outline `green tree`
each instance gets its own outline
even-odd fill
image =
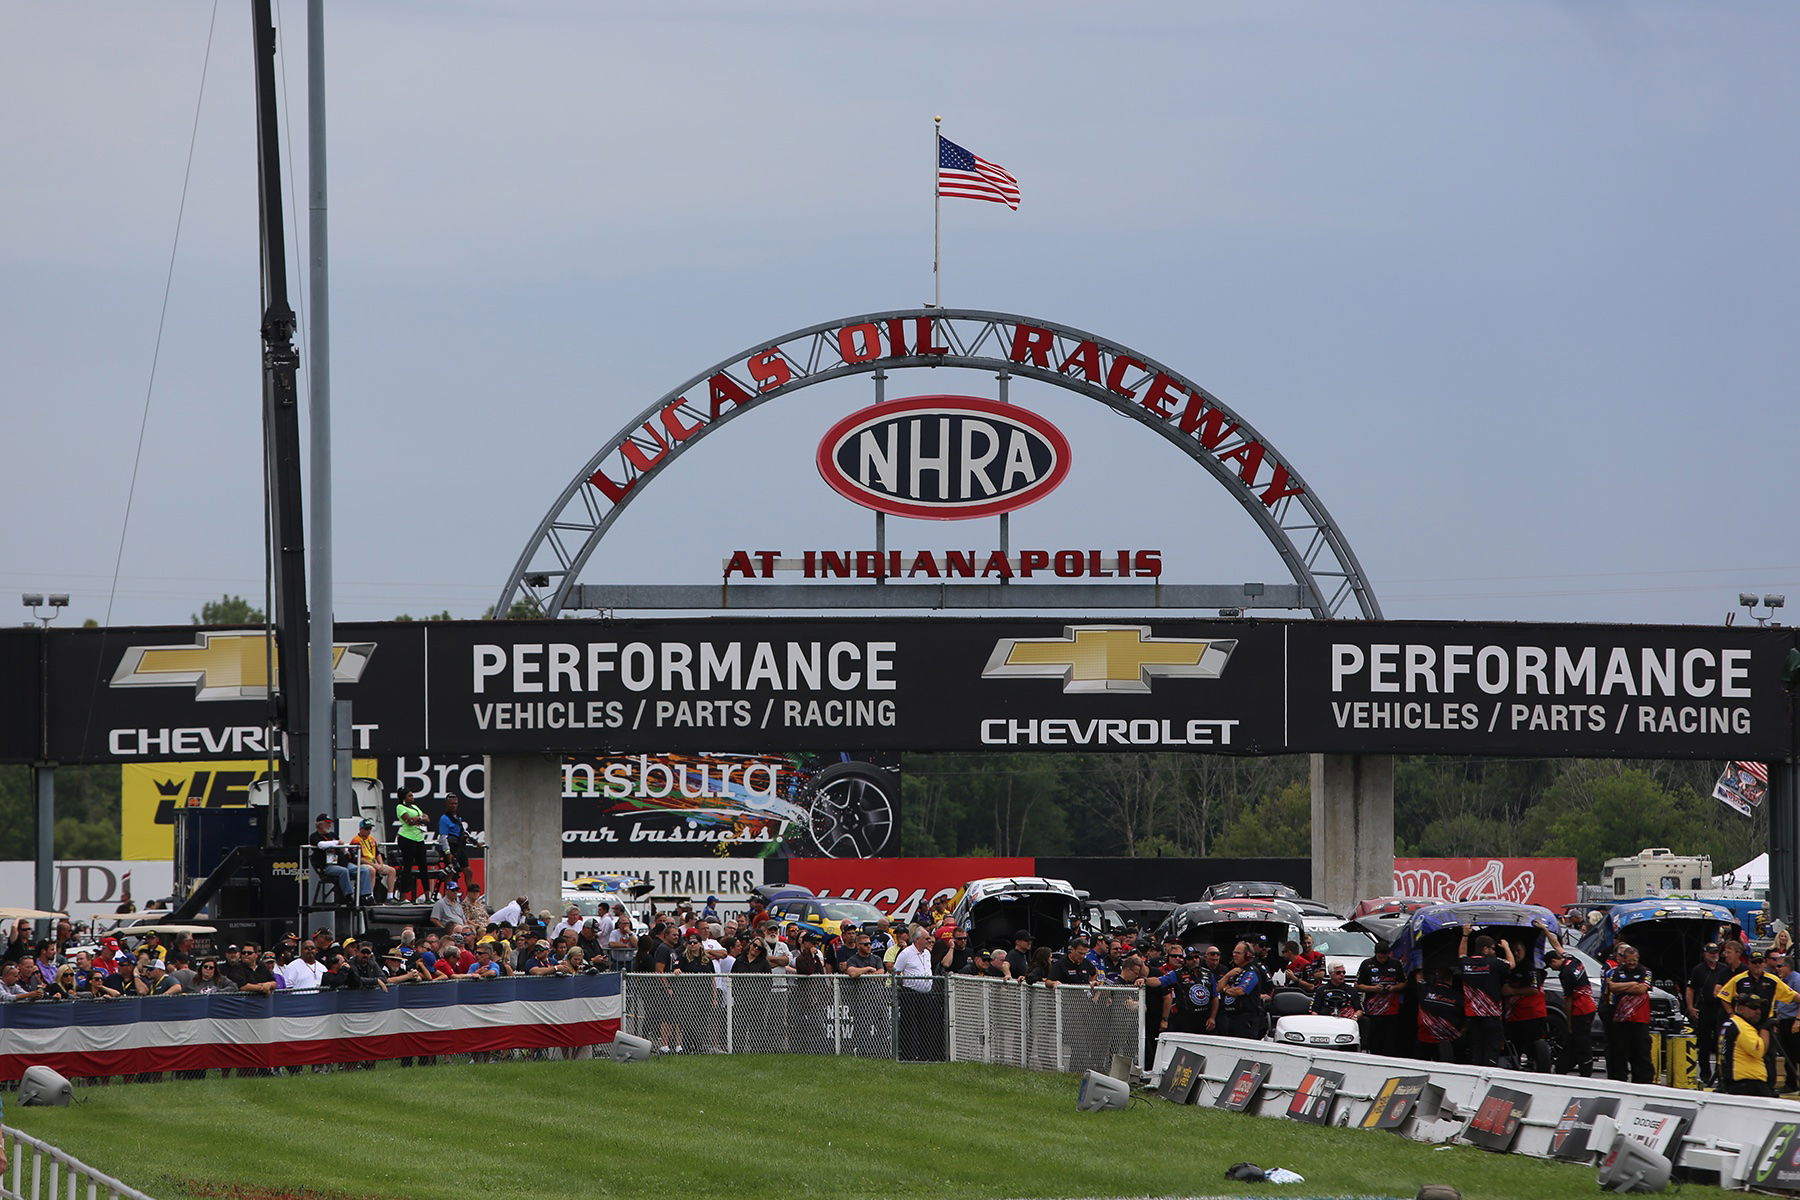
[[[207,626],[260,624],[265,621],[265,614],[242,596],[227,594],[217,600],[204,603],[200,613],[192,617],[192,624]]]
[[[1559,781],[1545,800],[1563,809],[1551,822],[1542,853],[1576,857],[1581,878],[1595,880],[1607,858],[1632,854],[1647,846],[1691,847],[1705,834],[1692,805],[1684,805],[1680,796],[1659,784],[1648,772],[1631,767],[1613,774],[1585,781]]]
[[[117,859],[121,851],[120,770],[116,764],[88,766],[65,766],[57,769],[54,779],[56,815],[53,845],[56,858]],[[30,768],[23,766],[0,767],[0,860],[18,861],[35,859],[35,801]]]
[[[527,595],[514,600],[507,610],[504,619],[511,620],[522,620],[537,619],[543,616],[542,607],[536,599]],[[484,612],[482,619],[490,620],[495,618],[495,607],[489,606]]]
[[[427,622],[438,621],[448,621],[454,619],[448,609],[437,614],[418,617],[403,613],[393,618],[397,622],[406,622],[423,621]]]
[[[1213,854],[1224,857],[1295,857],[1309,852],[1311,801],[1309,785],[1295,780],[1279,790],[1241,807],[1214,843]]]

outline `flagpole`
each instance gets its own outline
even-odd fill
[[[933,307],[941,307],[941,275],[940,271],[941,255],[941,124],[942,118],[939,114],[934,119],[933,187],[934,195],[934,251],[933,266],[934,298]]]

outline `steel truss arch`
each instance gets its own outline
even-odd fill
[[[560,615],[583,569],[611,526],[648,481],[666,469],[686,448],[743,413],[800,388],[854,375],[914,367],[952,367],[986,370],[1042,381],[1089,397],[1149,427],[1204,467],[1237,498],[1276,549],[1315,617],[1323,619],[1346,613],[1379,620],[1381,609],[1351,548],[1327,510],[1295,468],[1241,416],[1190,380],[1154,359],[1080,329],[1030,317],[980,310],[920,308],[866,314],[817,324],[757,345],[696,375],[639,413],[573,476],[536,528],[505,582],[494,612],[503,616],[521,598],[547,616]]]

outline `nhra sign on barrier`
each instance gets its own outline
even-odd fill
[[[829,749],[1192,750],[1243,755],[1309,751],[1785,760],[1792,754],[1785,661],[1796,640],[1792,629],[1323,621],[1033,618],[706,618],[702,619],[418,622],[338,626],[336,693],[352,703],[358,755],[802,751]],[[257,757],[266,750],[266,649],[262,630],[166,628],[0,630],[0,662],[47,662],[47,758],[68,763]],[[35,672],[0,679],[0,710],[31,718],[36,702],[20,694]],[[0,748],[18,761],[40,757],[14,730]]]

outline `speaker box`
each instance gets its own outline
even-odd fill
[[[1616,1137],[1598,1172],[1598,1182],[1601,1190],[1620,1192],[1661,1192],[1669,1183],[1672,1165],[1670,1159],[1620,1132]]]
[[[608,1057],[617,1062],[637,1062],[646,1061],[651,1057],[652,1043],[647,1039],[619,1032],[607,1046],[606,1053]]]
[[[1086,1112],[1127,1108],[1130,1096],[1129,1085],[1123,1081],[1095,1071],[1090,1070],[1085,1072],[1078,1090],[1076,1110]]]
[[[25,1106],[69,1106],[72,1098],[72,1088],[69,1080],[47,1066],[35,1065],[25,1070],[19,1086],[19,1103]]]

